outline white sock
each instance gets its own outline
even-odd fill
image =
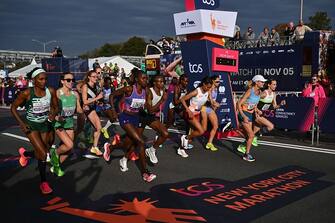
[[[108,120],[108,121],[104,127],[104,129],[108,129],[112,124],[111,121]]]

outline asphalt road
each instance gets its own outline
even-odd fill
[[[302,222],[334,222],[335,216],[335,166],[334,162],[335,152],[330,144],[326,147],[318,148],[302,144],[298,145],[295,140],[290,139],[278,141],[270,137],[261,138],[261,145],[253,150],[256,161],[251,163],[244,161],[235,150],[238,144],[238,139],[216,141],[220,151],[214,152],[205,150],[200,141],[193,142],[194,149],[187,151],[190,156],[185,159],[176,154],[177,142],[180,137],[179,133],[171,133],[173,139],[168,141],[156,152],[160,163],[153,165],[148,161],[150,170],[157,175],[157,179],[149,184],[142,180],[135,161],[128,161],[129,171],[122,173],[119,168],[119,160],[123,154],[122,149],[113,150],[111,161],[107,163],[102,159],[89,159],[79,156],[67,160],[64,166],[66,174],[60,178],[53,175],[48,171],[47,177],[54,191],[51,195],[41,195],[38,187],[39,177],[36,161],[30,160],[29,165],[23,169],[19,166],[17,158],[19,147],[32,148],[7,109],[0,109],[0,172],[1,222],[59,222],[112,222],[127,223],[150,222],[279,222],[293,223]],[[145,135],[149,145],[156,135],[151,130],[146,130]],[[123,133],[117,125],[116,130]]]

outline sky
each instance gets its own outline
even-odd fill
[[[58,42],[46,45],[46,51],[50,52],[57,44],[63,49],[63,53],[68,56],[76,56],[99,47],[106,43],[114,43],[123,42],[133,36],[143,37],[147,40],[151,39],[158,40],[162,35],[175,36],[173,14],[184,11],[184,0],[0,0],[0,50],[6,50],[43,51],[43,44],[31,41],[34,39],[44,43],[54,40]],[[243,34],[248,26],[252,26],[258,36],[265,26],[272,27],[278,24],[293,21],[297,24],[300,14],[300,0],[221,0],[219,10],[232,11],[238,11],[237,23],[241,28]],[[303,18],[305,22],[318,11],[325,11],[332,20],[332,28],[335,29],[335,5],[334,0],[319,0],[315,1],[304,1],[304,8]]]

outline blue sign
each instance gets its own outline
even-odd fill
[[[230,82],[229,75],[228,73],[220,72],[215,72],[210,69],[212,66],[212,49],[216,47],[222,47],[218,45],[206,40],[202,40],[198,41],[184,42],[181,44],[183,63],[185,72],[189,78],[189,83],[188,90],[190,91],[198,87],[204,77],[217,75],[220,76],[221,81],[218,90],[218,94],[217,101],[220,105],[216,112],[218,116],[219,124],[220,127],[223,127],[226,123],[231,122],[233,127],[237,128],[237,123],[234,102],[233,100]]]
[[[219,8],[220,4],[220,0],[194,0],[195,5],[195,9],[204,9],[213,10]]]

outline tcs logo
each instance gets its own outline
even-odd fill
[[[189,61],[189,69],[190,73],[202,73],[203,71],[202,64],[191,64]]]
[[[214,6],[215,4],[215,0],[202,0],[203,3],[209,5]]]

